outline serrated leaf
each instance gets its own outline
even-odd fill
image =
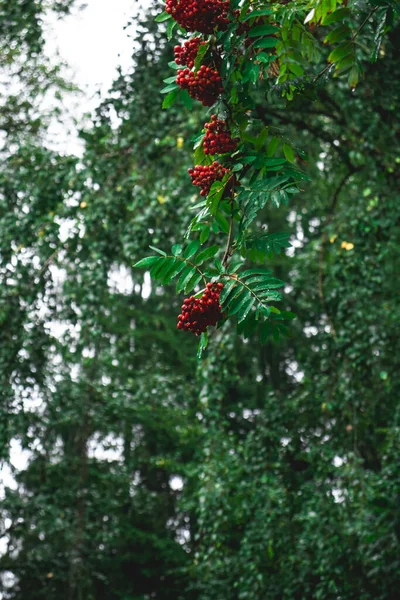
[[[248,289],[244,288],[241,294],[239,294],[229,303],[228,308],[228,314],[231,316],[237,313],[253,299],[253,297],[251,293]]]
[[[167,255],[164,251],[156,247],[150,245],[149,247],[153,250],[155,251],[162,256],[166,257]]]
[[[249,302],[244,305],[238,312],[237,316],[238,320],[238,324],[239,323],[246,319],[246,318],[250,312],[256,300],[257,299],[253,296],[252,295],[249,301]]]
[[[256,41],[252,46],[252,47],[256,49],[259,48],[271,48],[275,47],[278,43],[278,39],[271,37],[267,37]]]
[[[267,270],[259,268],[253,268],[247,270],[240,274],[240,279],[244,279],[252,275],[259,275],[266,276],[271,274],[271,270]]]
[[[181,274],[176,286],[176,292],[179,293],[183,290],[184,290],[186,285],[190,279],[196,271],[197,270],[190,265],[185,268]]]
[[[155,18],[155,22],[159,23],[162,22],[163,22],[172,18],[170,14],[165,11],[164,11]]]
[[[239,259],[235,260],[233,260],[228,269],[228,273],[231,274],[235,273],[243,264],[243,260]]]
[[[210,235],[210,231],[211,231],[209,226],[207,226],[203,228],[200,234],[200,240],[201,244],[205,243],[208,239]]]
[[[215,256],[219,250],[219,246],[213,246],[208,248],[207,248],[198,253],[198,254],[195,259],[196,264],[200,265],[203,262]]]
[[[335,63],[343,58],[353,50],[353,46],[351,42],[345,42],[347,43],[343,43],[338,46],[329,54],[328,58],[328,62],[331,63]]]
[[[240,19],[241,22],[245,22],[253,18],[259,17],[260,16],[264,16],[272,14],[273,11],[270,9],[258,9],[260,10],[255,10],[250,12],[246,14],[242,17]]]
[[[199,46],[199,47],[194,63],[194,71],[197,72],[201,65],[204,57],[207,52],[209,47],[209,43],[207,43]]]
[[[172,84],[169,84],[160,91],[161,94],[168,94],[173,91],[176,91],[180,89],[178,84],[174,83],[170,83]]]
[[[177,90],[175,90],[171,92],[164,98],[162,105],[162,109],[166,109],[173,105],[178,97],[179,93]]]
[[[350,29],[347,24],[343,24],[336,28],[327,35],[324,40],[324,44],[333,44],[338,43],[342,41],[347,38],[350,38],[352,33]]]
[[[177,260],[172,266],[170,270],[164,275],[163,284],[165,284],[169,283],[173,279],[182,271],[185,266],[185,262],[181,260]]]
[[[251,37],[258,37],[267,35],[276,34],[280,29],[278,26],[267,24],[263,25],[259,25],[253,28],[248,32],[248,36]],[[276,41],[275,39],[275,43],[277,43]]]
[[[142,259],[133,265],[134,268],[146,268],[151,266],[161,259],[160,258],[159,256],[150,256]]]
[[[150,270],[150,274],[153,279],[160,279],[165,274],[167,270],[170,266],[169,259],[166,257],[162,258],[158,261],[158,262],[154,264]]]
[[[280,142],[280,140],[278,137],[274,136],[274,138],[273,136],[268,144],[267,151],[267,155],[268,157],[272,157],[275,153]]]
[[[218,224],[218,225],[222,232],[228,234],[229,230],[229,223],[227,219],[220,213],[222,212],[217,212],[215,215],[215,219]]]
[[[284,143],[283,146],[283,150],[286,160],[292,163],[294,163],[295,159],[295,154],[291,146],[286,143]]]
[[[193,102],[187,90],[183,90],[181,94],[180,93],[180,97],[184,105],[188,110],[192,110],[193,106]]]
[[[205,349],[207,348],[208,344],[208,334],[207,330],[201,334],[198,345],[197,352],[197,359],[200,360]]]
[[[184,258],[189,259],[197,252],[200,246],[200,241],[196,240],[191,241],[185,249],[183,254]]]
[[[322,20],[322,24],[325,26],[332,24],[349,16],[351,16],[351,10],[347,8],[340,8],[328,15]]]
[[[184,288],[184,292],[187,293],[194,289],[198,283],[202,280],[202,275],[196,271],[195,271],[191,278],[188,280]]]
[[[220,294],[219,301],[221,305],[222,306],[225,301],[228,297],[230,293],[236,285],[238,280],[234,279],[230,279],[224,286]]]
[[[167,27],[167,38],[169,42],[172,39],[173,31],[177,25],[177,23],[175,20],[171,19],[172,20],[169,20]]]
[[[173,255],[176,256],[180,256],[178,255],[182,254],[182,247],[180,244],[177,244],[173,245],[171,250]]]
[[[224,268],[221,260],[217,258],[214,260],[214,264],[219,273],[222,274],[224,273]]]
[[[168,66],[173,69],[175,70],[179,70],[182,69],[182,66],[177,64],[175,61],[170,61],[169,63],[168,61]]]

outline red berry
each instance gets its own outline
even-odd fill
[[[209,34],[213,33],[215,28],[222,30],[226,29],[229,21],[228,20],[229,0],[166,0],[166,11],[184,28],[188,31],[197,31],[205,34]]]
[[[215,160],[211,165],[198,165],[188,171],[191,177],[193,185],[199,186],[201,188],[200,195],[205,196],[209,193],[212,184],[216,181],[221,181],[226,173],[230,171]]]
[[[189,40],[185,42],[183,46],[174,46],[175,62],[179,65],[188,66],[190,69],[194,67],[194,62],[198,53],[199,47],[205,44],[200,37],[196,37]]]
[[[211,122],[205,124],[206,133],[203,144],[205,154],[213,155],[218,154],[222,154],[232,152],[236,149],[239,140],[236,138],[232,138],[226,122],[217,119],[216,115],[212,115],[212,119]]]
[[[204,106],[212,106],[216,101],[219,95],[223,92],[222,81],[219,72],[202,64],[198,71],[195,73],[188,68],[184,69],[178,71],[176,82],[182,89],[187,89],[190,96],[195,99],[201,101]]]
[[[214,326],[223,318],[219,301],[220,292],[223,288],[223,284],[208,283],[206,287],[206,290],[199,300],[193,297],[184,301],[187,310],[178,316],[178,321],[177,328],[192,332],[197,336],[206,331],[208,326]]]

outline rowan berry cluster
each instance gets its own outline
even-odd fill
[[[188,31],[197,31],[206,34],[212,34],[216,26],[221,31],[226,29],[229,22],[228,18],[229,0],[166,0],[166,10],[178,24]]]
[[[213,183],[217,181],[222,181],[225,174],[229,173],[229,170],[216,161],[215,161],[210,165],[199,165],[187,170],[191,177],[192,184],[201,187],[200,196],[207,196]]]
[[[212,106],[216,101],[219,95],[223,92],[222,81],[218,71],[209,67],[202,65],[199,70],[195,73],[189,69],[183,69],[178,71],[176,82],[182,89],[187,89],[190,96],[195,99],[199,100],[205,106]]]
[[[237,148],[238,138],[232,138],[231,134],[225,121],[217,119],[217,115],[212,115],[211,122],[205,124],[206,133],[204,138],[203,145],[204,153],[209,155],[222,154],[232,152]]]
[[[199,37],[195,37],[185,42],[183,46],[175,45],[174,50],[175,60],[176,64],[186,66],[192,69],[200,46],[206,43]]]
[[[219,301],[220,294],[223,287],[223,283],[208,283],[205,291],[201,298],[197,299],[193,296],[184,300],[182,307],[182,312],[178,317],[178,321],[177,328],[191,332],[198,336],[206,330],[208,326],[214,326],[223,318]]]

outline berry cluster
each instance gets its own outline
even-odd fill
[[[182,27],[188,31],[197,31],[206,34],[212,34],[215,28],[221,30],[225,30],[229,22],[228,18],[229,0],[166,0],[166,10]]]
[[[209,155],[222,154],[232,152],[236,149],[238,141],[237,137],[233,139],[225,121],[217,119],[217,115],[212,115],[211,122],[205,124],[206,132],[203,143],[204,153]]]
[[[194,62],[198,53],[199,47],[205,44],[200,37],[195,37],[185,42],[183,46],[175,45],[174,50],[175,60],[176,64],[186,66],[190,68],[190,69],[194,67]]]
[[[201,298],[197,299],[193,297],[184,300],[182,307],[182,312],[178,317],[178,321],[177,328],[192,332],[197,336],[206,331],[208,326],[215,326],[217,322],[223,318],[219,301],[219,297],[224,284],[220,283],[208,283],[205,291]]]
[[[187,89],[190,96],[195,99],[199,100],[205,106],[212,106],[216,101],[219,95],[223,92],[222,81],[218,71],[204,65],[202,65],[199,70],[195,73],[189,69],[183,69],[178,71],[176,82],[182,89]]]
[[[221,181],[226,173],[230,171],[215,160],[211,165],[198,165],[193,168],[187,170],[190,175],[193,185],[201,187],[200,196],[207,196],[213,183],[217,181]]]

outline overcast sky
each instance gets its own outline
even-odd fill
[[[84,92],[83,97],[69,99],[66,104],[66,110],[79,120],[85,112],[91,111],[99,104],[98,89],[105,95],[110,87],[115,76],[117,67],[121,66],[124,71],[130,68],[132,61],[132,38],[128,36],[134,30],[124,31],[124,26],[137,15],[138,11],[150,5],[153,0],[78,0],[78,6],[84,4],[84,8],[75,8],[70,16],[58,21],[53,14],[46,22],[46,51],[49,57],[53,58],[57,55],[70,66],[66,73],[67,79],[77,84]],[[67,135],[55,127],[52,132],[58,144],[58,148],[66,152],[79,153],[79,145],[75,137]]]

